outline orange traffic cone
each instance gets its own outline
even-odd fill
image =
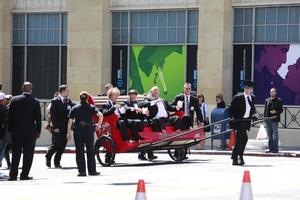
[[[146,199],[145,185],[144,180],[139,180],[138,182],[137,191],[136,195],[135,200],[146,200],[147,198]]]
[[[252,188],[251,187],[250,172],[248,171],[244,171],[243,181],[241,190],[240,199],[241,200],[253,200]]]
[[[232,150],[235,145],[235,139],[236,141],[235,134],[234,130],[233,129],[230,133],[229,141],[228,148],[230,150]]]

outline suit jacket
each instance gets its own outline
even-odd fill
[[[102,105],[102,112],[104,117],[106,117],[110,115],[114,114],[114,113],[116,109],[112,103],[108,100],[105,104]]]
[[[26,93],[23,93],[23,94],[13,97],[9,107],[8,118],[8,127],[9,131],[13,137],[28,136],[36,136],[40,134],[41,130],[41,114],[40,105],[39,101],[30,94]]]
[[[195,97],[191,95],[190,96],[189,114],[190,115],[191,125],[193,124],[194,116],[194,112],[196,112],[197,119],[197,123],[203,122],[203,118],[201,109],[200,108],[199,103],[196,97]],[[185,107],[184,94],[180,94],[178,95],[177,95],[172,103],[172,105],[176,106],[178,101],[183,101],[183,106],[181,110],[184,111],[185,111]]]
[[[242,117],[244,117],[246,110],[246,100],[243,92],[242,94],[235,95],[229,107],[229,109],[230,117],[236,120],[236,122],[231,123],[231,128],[235,128],[234,129],[238,128],[238,126],[245,124],[246,124],[246,128],[249,130],[251,125],[251,121],[245,122],[238,121],[244,118]],[[251,103],[250,116],[249,118],[252,118],[253,114],[257,112],[256,111],[254,104],[255,104],[255,96],[253,95],[251,95],[251,99],[252,99]]]
[[[143,104],[142,104],[137,101],[133,101],[127,100],[129,101],[124,102],[124,107],[126,110],[126,114],[124,115],[125,119],[140,119],[140,120],[144,119],[144,118],[143,114],[139,113],[136,113],[135,109],[134,111],[134,104],[137,104],[139,108],[142,108],[143,106]]]
[[[158,106],[156,104],[152,105],[151,106],[151,101],[155,100],[152,96],[148,96],[145,98],[144,105],[142,106],[147,107],[148,107],[149,113],[149,118],[154,118],[158,112]],[[169,114],[170,110],[172,112],[177,111],[176,106],[171,105],[169,102],[163,99],[162,98],[163,104],[167,112],[168,116],[171,114]]]
[[[59,128],[60,133],[62,133],[66,134],[67,132],[68,116],[70,112],[71,108],[76,104],[73,104],[71,100],[67,98],[66,103],[64,104],[60,96],[58,96],[51,100],[50,115],[54,130],[55,129]]]
[[[283,104],[281,99],[280,98],[276,98],[272,99],[271,98],[267,98],[265,101],[264,117],[271,117],[276,116],[276,118],[271,121],[279,122],[280,120],[280,115],[283,111]],[[277,111],[277,113],[275,114],[271,114],[270,111],[273,110]]]

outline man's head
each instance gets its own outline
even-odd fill
[[[116,87],[109,89],[107,93],[108,98],[113,102],[115,103],[120,95],[120,92],[118,88]]]
[[[157,86],[153,86],[150,90],[150,93],[152,97],[157,98],[159,97],[159,92],[160,92],[158,87]]]
[[[83,92],[80,92],[80,97],[79,95],[81,103],[87,103],[88,98],[89,94],[85,91],[81,91]]]
[[[106,93],[109,89],[113,88],[113,85],[111,83],[107,83],[105,86],[105,91]]]
[[[136,101],[137,95],[137,91],[133,89],[132,88],[129,92],[129,97],[130,101]]]
[[[68,97],[69,95],[69,87],[66,85],[60,85],[59,87],[59,91],[60,95],[64,97]]]
[[[184,90],[184,94],[186,95],[190,95],[191,91],[191,84],[189,83],[185,83],[183,88]]]
[[[270,91],[270,97],[272,98],[276,98],[277,96],[277,89],[275,88],[271,88]]]
[[[32,93],[33,87],[32,83],[28,82],[24,82],[22,87],[22,91],[28,93]]]
[[[252,94],[254,86],[254,83],[252,81],[248,80],[247,79],[244,83],[244,90],[245,94],[250,95]]]
[[[222,93],[220,93],[216,95],[216,102],[218,103],[225,100],[224,99],[224,98]]]

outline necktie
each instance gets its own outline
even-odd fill
[[[251,101],[249,96],[247,96],[247,99],[249,104],[251,108],[252,110],[254,106],[252,103],[252,101]]]
[[[67,102],[67,98],[64,98],[63,100],[63,104],[65,104],[66,106]]]
[[[189,116],[189,103],[188,96],[185,96],[185,115],[188,116]]]

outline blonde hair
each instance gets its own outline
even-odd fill
[[[117,94],[115,95],[120,96],[120,92],[118,88],[116,87],[112,87],[114,88],[109,89],[107,93],[108,98],[110,98],[113,94]]]
[[[149,91],[149,93],[151,93],[155,90],[159,90],[159,87],[157,86],[153,86]]]

